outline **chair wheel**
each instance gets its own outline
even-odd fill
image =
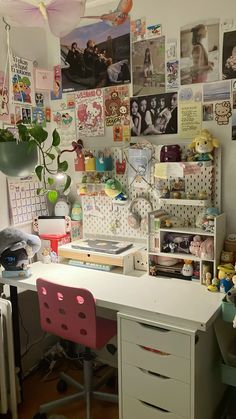
[[[38,413],[40,412],[36,413],[33,417],[33,419],[47,419],[47,414],[45,413]]]
[[[60,379],[57,384],[57,390],[59,393],[63,393],[66,392],[66,391],[68,387],[68,386],[65,380],[61,379]]]

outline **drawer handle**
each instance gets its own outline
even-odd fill
[[[145,351],[147,351],[157,354],[155,355],[164,356],[170,356],[170,354],[159,350],[144,346],[139,345],[139,347]]]
[[[166,410],[151,404],[141,400],[139,400],[139,402],[146,406],[156,409],[156,410],[161,412],[164,413],[169,413],[171,412]]]
[[[152,375],[160,379],[165,380],[169,380],[170,378],[171,377],[167,377],[163,375],[153,372],[149,370],[146,370],[142,368],[138,368],[142,373]]]
[[[170,330],[162,328],[155,326],[142,323],[138,323],[143,327],[151,329],[164,333],[170,332]]]

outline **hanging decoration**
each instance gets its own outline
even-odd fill
[[[5,17],[9,22],[18,24],[29,27],[44,27],[47,22],[52,33],[58,37],[67,35],[69,33],[78,26],[81,17],[84,15],[86,0],[53,0],[48,2],[38,1],[34,4],[29,4],[28,2],[21,0],[0,0],[0,14],[5,16]]]
[[[83,18],[94,19],[100,19],[108,24],[112,26],[117,26],[122,24],[127,20],[129,16],[129,12],[131,11],[133,4],[133,0],[120,0],[120,1],[115,11],[105,14],[98,16],[82,16]]]

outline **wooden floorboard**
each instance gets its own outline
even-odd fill
[[[60,398],[61,396],[56,390],[58,371],[52,377],[48,376],[47,381],[42,381],[42,374],[38,372],[24,380],[24,401],[19,407],[19,419],[32,419],[33,417],[38,411],[40,404]],[[92,419],[118,419],[118,405],[104,401],[92,400]],[[48,417],[54,414],[63,415],[68,419],[86,419],[86,410],[85,401],[79,401],[55,410],[49,413]],[[82,383],[82,371],[80,371],[76,368],[72,368],[67,366],[66,371],[63,369],[66,373],[77,379]],[[110,393],[117,392],[117,383],[115,380],[115,386],[105,386],[98,391],[106,391]],[[102,376],[105,371],[104,368],[94,372],[95,380]],[[68,388],[67,392],[63,395],[71,394],[74,392],[74,388]]]

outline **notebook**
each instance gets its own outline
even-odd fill
[[[122,242],[106,240],[90,239],[85,239],[87,240],[82,240],[78,242],[71,245],[72,248],[77,249],[86,250],[105,253],[110,254],[119,254],[127,250],[133,246],[133,244],[129,242]]]

